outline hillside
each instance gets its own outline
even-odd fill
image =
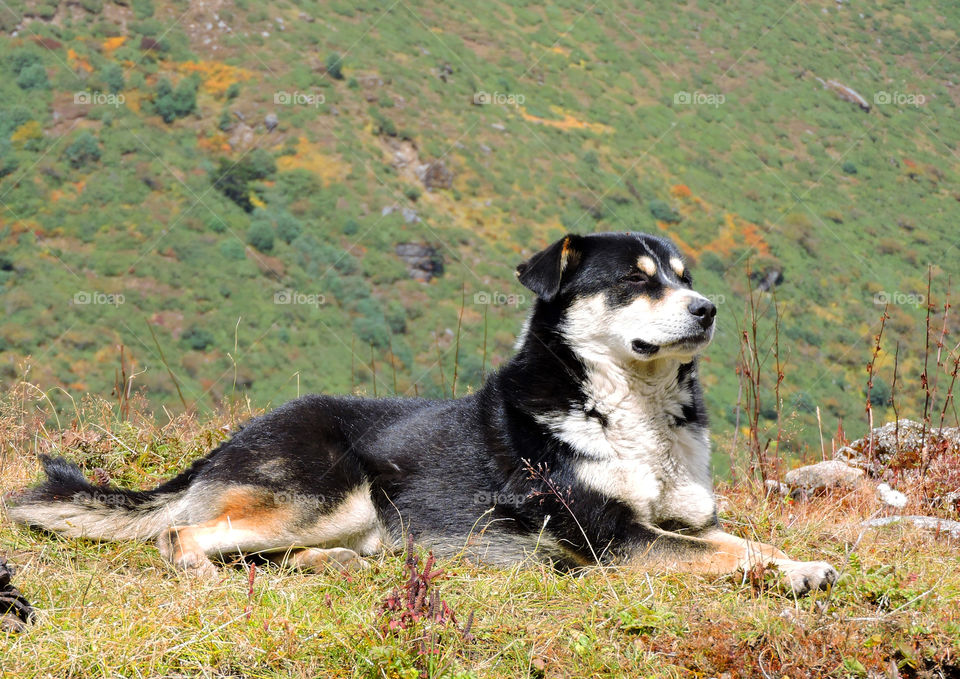
[[[818,449],[817,406],[827,441],[841,423],[858,435],[865,428],[866,364],[885,304],[889,314],[872,393],[876,422],[891,418],[896,346],[901,416],[922,412],[926,302],[942,312],[959,254],[957,45],[960,13],[936,3],[674,3],[638,8],[631,3],[485,3],[481,12],[466,3],[172,2],[160,1],[11,2],[0,11],[0,203],[0,278],[4,317],[0,323],[0,354],[4,383],[37,382],[67,419],[85,392],[108,396],[120,381],[145,392],[156,413],[208,412],[239,398],[261,408],[309,391],[424,394],[463,393],[507,357],[531,300],[512,278],[516,263],[567,231],[642,230],[670,234],[695,266],[695,280],[720,305],[718,335],[702,369],[723,466],[738,417],[737,361],[749,292],[766,279],[779,304],[782,417],[786,450]],[[772,295],[760,292],[761,430],[772,437],[777,414]],[[863,95],[870,110],[861,110],[844,87]],[[955,315],[942,328],[956,331]]]

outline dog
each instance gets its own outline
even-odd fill
[[[708,425],[696,359],[714,337],[716,306],[692,288],[691,275],[680,252],[669,240],[638,232],[568,235],[534,255],[515,270],[520,283],[537,296],[512,358],[474,393],[457,399],[370,398],[312,395],[299,398],[252,420],[188,470],[150,491],[91,485],[77,466],[60,458],[43,458],[47,481],[23,493],[8,510],[16,522],[73,537],[105,539],[156,539],[161,554],[178,568],[201,574],[217,572],[211,559],[233,554],[258,554],[306,570],[362,566],[365,557],[396,547],[408,532],[441,556],[462,555],[492,564],[512,564],[532,557],[548,560],[563,570],[603,563],[719,574],[774,564],[796,595],[832,586],[838,574],[828,563],[796,561],[772,546],[743,539],[720,530],[711,476]]]

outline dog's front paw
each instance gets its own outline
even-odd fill
[[[795,561],[781,561],[776,564],[784,574],[794,595],[799,596],[806,594],[811,591],[827,589],[837,581],[838,575],[836,569],[826,562],[814,561],[809,562]]]

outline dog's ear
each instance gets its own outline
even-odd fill
[[[564,277],[573,271],[579,263],[581,255],[581,236],[571,234],[566,236],[533,256],[528,260],[517,267],[516,274],[520,283],[532,291],[543,301],[552,301],[559,291]]]

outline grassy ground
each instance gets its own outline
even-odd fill
[[[800,502],[765,498],[746,483],[720,487],[722,522],[730,531],[781,546],[796,558],[828,560],[843,571],[835,589],[797,600],[776,587],[773,573],[712,579],[694,575],[595,569],[564,576],[532,562],[510,569],[479,568],[454,559],[436,564],[444,572],[429,582],[452,611],[456,621],[419,620],[400,630],[400,613],[381,613],[390,594],[407,580],[403,554],[384,555],[363,573],[310,575],[264,568],[228,567],[213,581],[199,581],[169,569],[152,544],[69,541],[0,523],[0,553],[20,568],[14,582],[38,608],[36,624],[24,635],[0,636],[0,671],[5,676],[361,676],[394,677],[439,676],[569,677],[598,676],[689,677],[960,676],[960,559],[956,541],[902,527],[862,531],[860,521],[879,513],[871,486]],[[42,399],[26,386],[3,401],[0,491],[5,493],[31,483],[37,476],[36,452],[61,452],[117,482],[146,487],[198,456],[248,413],[240,408],[203,422],[183,416],[161,427],[138,417],[134,408],[127,422],[119,422],[111,406],[98,400],[78,404],[75,419],[54,431],[43,427]]]

